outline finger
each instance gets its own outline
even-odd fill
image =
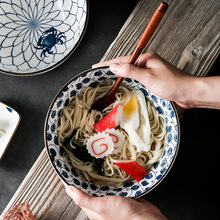
[[[115,63],[110,65],[110,71],[116,74],[125,78],[131,78],[139,81],[142,82],[144,77],[145,82],[146,80],[147,82],[147,78],[148,74],[146,74],[147,72],[150,73],[150,70],[148,69],[139,67],[132,64],[122,63]]]
[[[147,65],[150,59],[152,62],[152,59],[155,59],[158,55],[156,53],[152,52],[147,52],[149,53],[143,54],[140,55],[135,63],[135,65],[140,66],[138,67],[142,67],[149,68],[149,65]]]
[[[126,56],[123,56],[113,59],[105,61],[100,62],[96,64],[92,65],[92,68],[95,68],[103,66],[108,66],[114,63],[128,63],[130,56],[130,55]],[[140,55],[135,63],[137,66],[141,66],[144,67],[148,59],[155,57],[156,58],[160,58],[159,55],[154,52],[147,52],[149,53],[142,54]]]
[[[85,193],[79,189],[73,186],[69,186],[67,187],[66,188],[66,193],[74,200],[75,204],[81,207],[81,208],[85,208],[91,210],[95,212],[99,210],[99,204],[98,197],[93,197]]]
[[[145,206],[151,209],[154,209],[159,210],[158,207],[157,207],[153,204],[146,200],[142,198],[139,198],[135,200],[141,203]]]
[[[179,102],[174,102],[174,104],[177,108],[178,107],[185,109],[189,109],[194,107],[192,106],[191,106],[186,103],[186,104]]]
[[[129,59],[130,56],[122,56],[111,60],[103,61],[99,63],[92,65],[92,68],[95,68],[103,66],[108,66],[114,63],[126,63]]]
[[[98,215],[96,212],[95,212],[89,209],[81,207],[82,209],[89,218],[90,219],[100,219],[99,213]]]

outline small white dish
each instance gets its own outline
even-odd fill
[[[19,124],[20,120],[20,115],[12,108],[5,104],[1,102],[0,103],[0,130],[2,131],[0,137],[0,161],[5,151],[9,144],[12,139],[13,135],[14,135],[17,128]]]

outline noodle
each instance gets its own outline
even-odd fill
[[[122,185],[127,181],[134,179],[112,162],[112,159],[123,159],[136,160],[141,165],[147,169],[150,169],[154,163],[158,161],[162,154],[166,136],[166,126],[164,116],[158,112],[152,104],[148,100],[146,103],[151,129],[150,141],[151,147],[148,152],[137,152],[137,148],[130,143],[128,134],[121,128],[118,129],[124,134],[126,140],[121,153],[108,155],[104,160],[104,166],[105,174],[101,175],[94,171],[92,167],[92,162],[84,162],[78,159],[71,151],[71,150],[64,146],[65,148],[64,158],[70,167],[74,167],[84,178],[96,184],[117,185]],[[76,131],[72,138],[74,140],[81,145],[85,145],[88,138],[94,134],[93,125],[98,121],[106,114],[119,104],[126,104],[130,99],[130,92],[132,88],[121,86],[117,92],[115,102],[106,108],[102,112],[94,110],[90,110],[92,104],[103,96],[112,86],[114,82],[112,80],[98,84],[98,87],[88,87],[82,92],[76,95],[74,100],[63,111],[60,117],[60,121],[57,127],[59,144],[62,146],[65,140],[71,137],[75,130]],[[70,148],[75,148],[74,144],[70,144]]]

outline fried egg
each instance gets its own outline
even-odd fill
[[[141,91],[137,90],[138,91],[133,91],[130,99],[127,104],[124,105],[123,109],[122,118],[120,124],[121,128],[123,128],[128,134],[130,142],[137,147],[137,152],[145,151],[149,151],[150,149],[150,139],[151,131],[148,113],[147,110],[146,102],[144,94]]]

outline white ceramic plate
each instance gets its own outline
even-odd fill
[[[5,131],[0,133],[2,133],[2,136],[0,136],[0,159],[1,159],[12,138],[18,126],[20,121],[20,117],[18,113],[13,109],[5,104],[1,102],[0,103],[0,130],[1,130]]]

